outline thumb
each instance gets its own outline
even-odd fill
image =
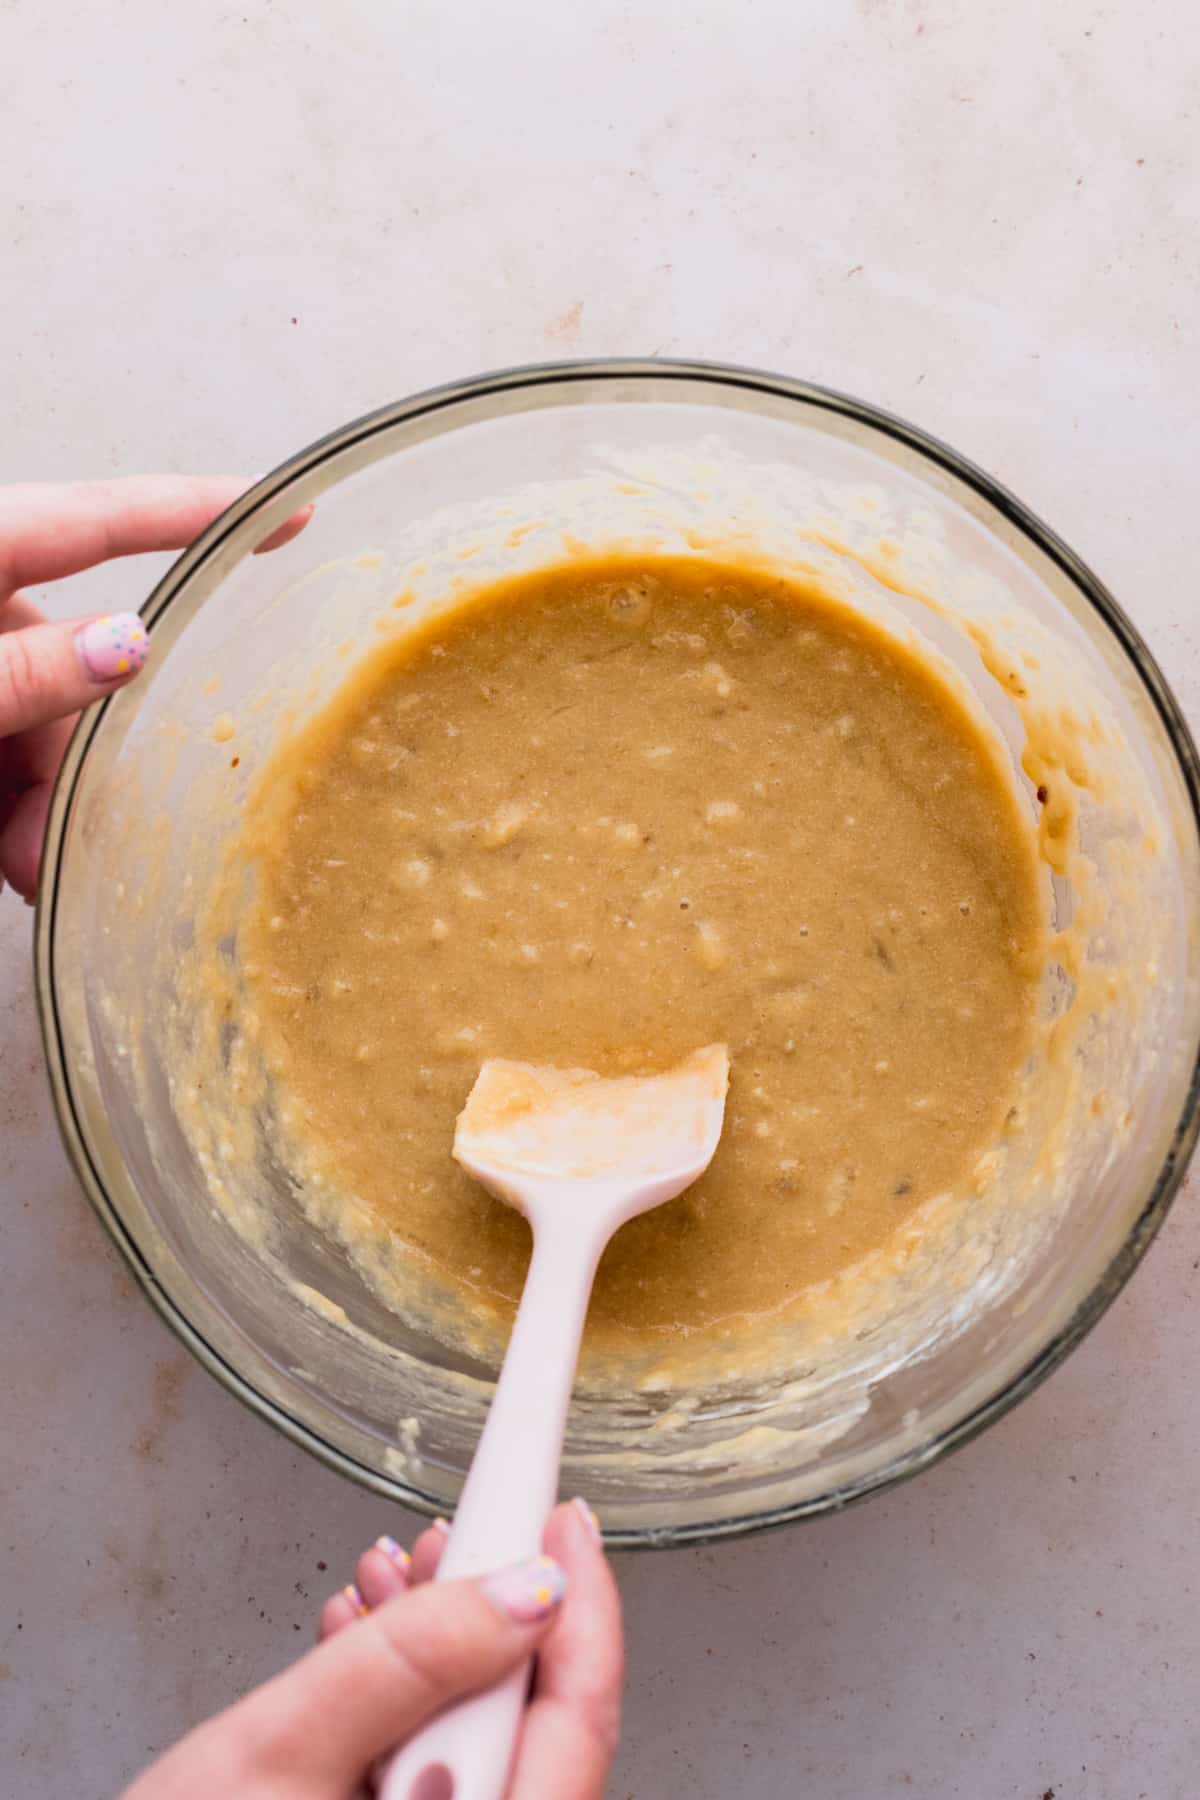
[[[241,1745],[210,1746],[215,1766],[266,1778],[285,1792],[291,1779],[308,1794],[343,1793],[360,1779],[377,1757],[397,1746],[425,1721],[460,1696],[494,1684],[532,1654],[556,1614],[566,1588],[566,1575],[556,1562],[542,1557],[475,1581],[428,1583],[396,1597],[369,1617],[336,1634],[197,1735],[237,1729]]]
[[[141,619],[134,612],[100,617],[81,624],[50,623],[34,625],[0,634],[0,739],[79,711],[116,688],[142,668],[149,652],[149,640]]]

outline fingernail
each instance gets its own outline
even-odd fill
[[[552,1614],[562,1601],[566,1588],[566,1575],[560,1566],[549,1557],[541,1556],[489,1576],[481,1583],[482,1591],[498,1610],[520,1625],[542,1622]]]
[[[96,684],[105,684],[141,669],[149,653],[149,639],[140,617],[135,613],[122,613],[98,618],[80,629],[76,635],[77,649],[86,672]]]
[[[572,1504],[586,1524],[597,1542],[602,1542],[602,1531],[598,1517],[587,1501],[582,1496],[578,1496],[573,1499]]]
[[[450,1535],[451,1528],[450,1523],[446,1518],[439,1516],[433,1522],[432,1529],[440,1532],[447,1537]]]
[[[375,1548],[381,1551],[402,1569],[406,1571],[411,1567],[412,1559],[409,1553],[390,1535],[384,1534],[375,1541]]]
[[[367,1616],[369,1610],[358,1587],[353,1584],[348,1584],[342,1591],[343,1597],[347,1599],[356,1613],[360,1616]]]

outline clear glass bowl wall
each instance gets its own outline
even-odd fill
[[[685,1396],[644,1391],[582,1400],[571,1415],[564,1480],[597,1501],[615,1542],[664,1544],[763,1526],[839,1506],[919,1469],[1006,1409],[1077,1342],[1134,1268],[1171,1199],[1196,1134],[1200,867],[1195,750],[1147,649],[1093,575],[1018,503],[944,446],[853,400],[770,376],[704,365],[625,364],[522,369],[424,394],[355,423],[292,459],[222,517],[175,565],[148,602],[156,653],[144,678],[85,719],[67,757],[53,809],[36,933],[38,983],[51,1075],[64,1136],[88,1194],[156,1307],[220,1380],[290,1436],[357,1480],[427,1511],[451,1509],[489,1398],[489,1377],[381,1308],[334,1245],[311,1229],[284,1174],[261,1160],[248,1176],[261,1229],[240,1234],[214,1199],[174,1104],[165,1025],[173,967],[255,772],[285,724],[320,703],[390,620],[395,593],[406,588],[417,611],[441,605],[457,585],[558,560],[565,545],[642,545],[689,554],[720,543],[817,569],[852,602],[923,640],[962,679],[1019,756],[1023,720],[961,625],[1037,648],[1044,679],[1111,721],[1106,779],[1080,795],[1081,829],[1104,905],[1090,954],[1138,969],[1125,1009],[1079,1048],[1090,1092],[1103,1085],[1118,1113],[1072,1119],[1066,1177],[1054,1205],[1027,1194],[993,1232],[963,1305],[918,1294],[906,1315],[824,1362],[802,1346],[778,1381]],[[1135,902],[1115,851],[1151,819],[1159,842]],[[318,502],[309,527],[283,551],[255,558],[252,548],[306,501]],[[225,713],[236,726],[237,772],[214,724]],[[317,1291],[346,1316],[297,1303],[297,1285]],[[1076,896],[1055,882],[1056,923],[1068,921]],[[940,613],[896,590],[906,587],[936,596]]]

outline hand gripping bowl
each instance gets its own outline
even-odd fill
[[[838,1507],[921,1469],[1010,1408],[1076,1345],[1133,1272],[1177,1189],[1197,1134],[1200,1013],[1200,768],[1180,710],[1136,631],[1086,566],[1011,496],[942,444],[858,401],[784,378],[713,365],[616,362],[518,369],[447,386],[373,413],[301,452],[236,503],[172,567],[144,608],[156,649],[146,676],[84,717],[63,765],[50,820],[36,930],[37,982],[49,1068],[64,1141],[91,1200],[155,1307],[214,1375],[297,1442],[372,1489],[429,1512],[451,1510],[485,1412],[492,1375],[388,1313],[300,1209],[289,1177],[263,1154],[221,1172],[244,1191],[256,1229],[236,1232],[175,1106],[169,1038],[173,969],[253,775],[282,726],[322,700],[386,622],[398,589],[433,608],[460,582],[538,568],[574,545],[644,544],[679,552],[726,544],[816,572],[846,598],[928,645],[1021,756],[1031,813],[1044,776],[1054,791],[1041,825],[1057,932],[1043,1005],[1060,1030],[1057,1085],[999,1204],[977,1210],[968,1237],[838,1345],[799,1343],[773,1376],[681,1395],[645,1383],[614,1395],[580,1395],[568,1431],[564,1480],[597,1501],[615,1544],[661,1545],[741,1532]],[[308,529],[270,558],[249,554],[291,511],[316,501]],[[1080,727],[1083,758],[1046,748],[1064,721]]]

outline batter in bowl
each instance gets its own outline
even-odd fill
[[[710,1041],[727,1043],[734,1069],[723,1139],[709,1173],[681,1198],[621,1229],[600,1268],[588,1327],[591,1358],[686,1338],[702,1344],[751,1328],[887,1245],[934,1195],[971,1192],[1002,1134],[1031,1045],[1045,948],[1045,896],[1031,828],[1000,746],[934,666],[825,594],[770,575],[698,560],[644,558],[571,563],[487,589],[368,659],[321,715],[276,753],[253,798],[236,860],[253,877],[237,923],[235,1024],[265,1071],[272,1134],[315,1216],[342,1240],[371,1284],[394,1299],[439,1287],[470,1326],[498,1334],[520,1290],[530,1241],[524,1221],[471,1183],[449,1158],[455,1118],[485,1056],[589,1067],[606,1074],[663,1070]]]

